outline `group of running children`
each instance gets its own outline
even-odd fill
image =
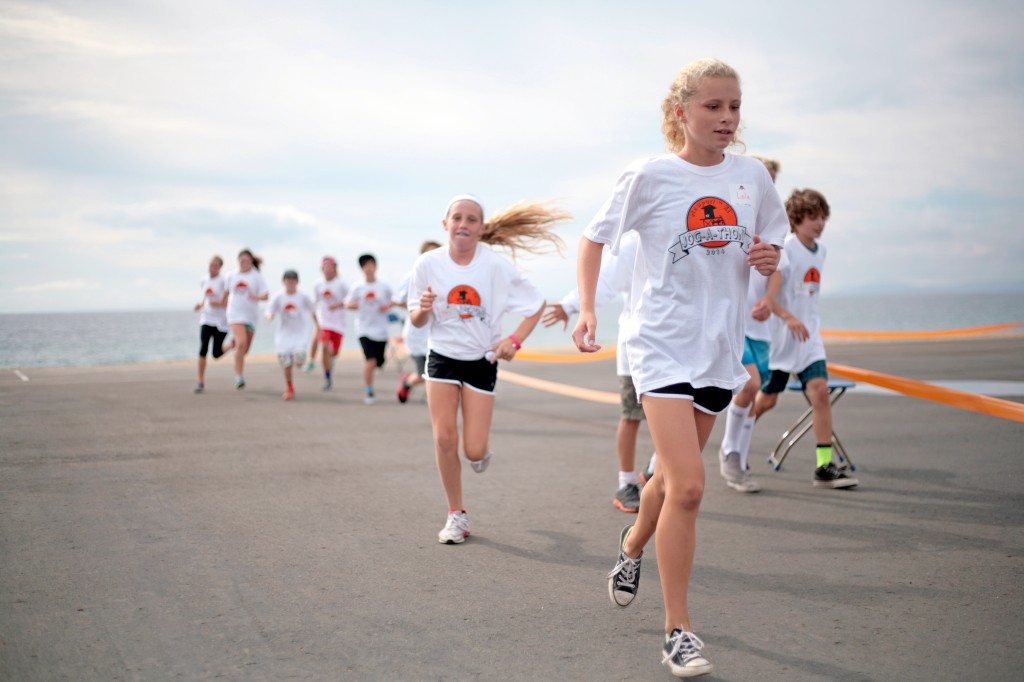
[[[281,316],[277,350],[289,384],[284,398],[292,397],[291,368],[302,364],[307,336],[290,336],[290,320],[318,313],[326,387],[330,388],[332,359],[340,347],[344,308],[359,310],[356,327],[365,356],[366,402],[373,401],[373,371],[383,363],[388,307],[407,306],[405,338],[418,370],[402,379],[398,399],[406,400],[409,386],[424,379],[436,460],[449,511],[438,542],[459,545],[471,534],[463,499],[459,447],[475,473],[484,473],[493,457],[489,440],[499,360],[511,361],[538,323],[566,325],[578,313],[571,337],[581,353],[596,353],[597,308],[617,294],[626,298],[618,326],[617,371],[621,381],[622,415],[616,437],[620,471],[615,506],[638,517],[619,534],[616,565],[606,579],[611,602],[625,608],[636,598],[644,548],[654,536],[665,609],[663,661],[677,677],[701,676],[713,670],[693,629],[688,608],[688,586],[695,553],[695,526],[705,484],[702,454],[717,415],[726,412],[725,434],[719,454],[720,474],[730,488],[747,494],[761,490],[747,468],[753,423],[770,409],[795,373],[811,403],[817,447],[813,486],[836,489],[858,484],[831,460],[832,429],[825,358],[817,308],[825,250],[818,240],[831,211],[823,195],[811,189],[795,190],[784,204],[774,185],[777,162],[726,152],[739,141],[741,90],[736,70],[716,59],[688,63],[678,74],[662,104],[662,130],[670,153],[630,164],[580,239],[577,268],[578,288],[550,307],[539,290],[491,246],[534,252],[561,242],[551,228],[570,216],[547,204],[520,204],[486,218],[483,203],[471,194],[453,197],[442,214],[448,246],[427,243],[396,295],[375,278],[375,261],[368,255],[358,259],[365,279],[349,291],[339,280],[335,260],[326,257],[314,301],[296,291],[297,274],[285,272],[284,291],[272,299],[266,317]],[[235,348],[236,384],[242,388],[244,355],[251,340],[258,302],[269,298],[255,256],[243,250],[238,271],[223,279],[223,289],[211,285],[223,264],[215,258],[206,281],[199,391],[209,342],[216,353]],[[643,472],[635,473],[637,432],[646,418],[656,452]],[[501,322],[506,313],[522,316],[517,328],[505,337]],[[230,325],[233,341],[226,343],[220,319]]]

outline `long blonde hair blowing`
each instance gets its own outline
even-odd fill
[[[491,216],[485,223],[481,241],[490,245],[508,248],[514,257],[517,250],[535,254],[549,252],[552,248],[562,254],[565,242],[550,229],[558,223],[571,220],[572,215],[551,205],[551,202],[531,203],[520,202]]]
[[[705,78],[730,77],[739,81],[739,76],[733,68],[717,59],[703,58],[689,63],[682,68],[671,85],[662,105],[663,118],[661,126],[668,150],[673,153],[679,153],[685,145],[685,134],[682,126],[675,113],[676,104],[685,107],[695,94],[700,81]],[[738,132],[734,134],[733,143],[740,144]]]

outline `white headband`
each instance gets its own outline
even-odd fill
[[[446,219],[453,205],[460,201],[468,200],[477,204],[481,210],[481,220],[483,219],[484,209],[482,204],[478,198],[470,194],[460,194],[450,200],[445,210],[444,217]]]

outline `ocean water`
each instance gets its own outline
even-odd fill
[[[15,368],[66,366],[88,366],[189,359],[197,355],[199,334],[198,314],[187,311],[159,311],[0,314],[0,367]],[[826,329],[863,330],[937,330],[1016,322],[1024,322],[1024,293],[998,293],[994,294],[923,294],[823,297],[821,304],[822,326]],[[533,347],[571,347],[570,333],[559,326],[545,329],[539,325],[526,344]],[[615,344],[618,302],[599,310],[598,340],[604,344]],[[273,354],[273,325],[261,319],[256,332],[253,354]],[[350,328],[343,346],[348,350],[358,350],[358,341]],[[400,325],[394,324],[392,334],[400,334]],[[511,330],[516,321],[508,320]]]

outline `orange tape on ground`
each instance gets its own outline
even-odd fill
[[[874,339],[908,340],[942,338],[977,335],[1009,330],[1024,326],[1022,322],[943,330],[905,331],[868,331],[846,330],[821,330],[821,335],[826,338],[851,338]]]
[[[516,358],[538,362],[557,363],[571,363],[590,362],[604,360],[615,357],[616,353],[614,346],[610,348],[605,348],[593,353],[582,353],[577,351],[568,353],[549,353],[534,351],[522,350],[516,353]]]
[[[620,401],[619,395],[615,393],[572,386],[535,378],[511,372],[503,369],[498,369],[498,379],[523,386],[564,396],[599,403],[619,405]]]
[[[829,373],[856,381],[871,384],[902,393],[906,395],[1017,422],[1024,422],[1024,404],[946,388],[905,378],[847,366],[828,363]]]

